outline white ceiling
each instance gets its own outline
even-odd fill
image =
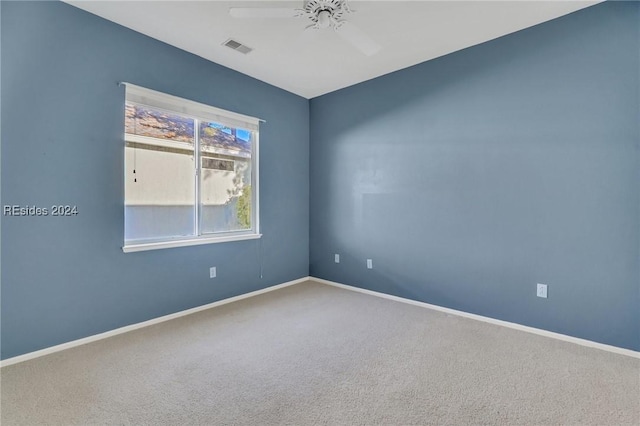
[[[353,1],[348,2],[355,13],[348,15],[348,20],[362,29],[383,48],[374,56],[366,56],[347,43],[330,29],[325,30],[307,44],[301,43],[301,35],[308,23],[305,18],[271,19],[240,19],[229,16],[229,7],[284,7],[301,8],[304,1],[153,1],[105,1],[67,0],[68,3],[119,24],[207,59],[304,97],[311,98],[404,68],[535,25],[600,2],[572,0],[556,1]],[[229,37],[255,49],[246,56],[222,45]]]

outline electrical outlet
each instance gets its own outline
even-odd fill
[[[217,274],[217,270],[216,267],[211,267],[210,270],[210,278],[216,278]]]
[[[367,259],[367,267],[368,269],[372,269],[373,267],[372,259]]]
[[[336,263],[340,263],[340,256],[339,254],[335,254],[334,257],[335,264]]]
[[[547,298],[547,285],[538,283],[537,286],[537,297],[546,298]]]

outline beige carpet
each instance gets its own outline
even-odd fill
[[[1,369],[1,425],[72,424],[173,425],[196,424],[262,425],[355,424],[362,425],[461,424],[521,425],[546,424],[640,425],[640,360],[319,284],[305,283],[87,345]]]

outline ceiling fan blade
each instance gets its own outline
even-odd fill
[[[371,56],[378,52],[381,48],[381,46],[371,38],[367,34],[354,24],[348,21],[342,23],[336,31],[340,36],[367,56]]]
[[[229,11],[230,16],[237,18],[290,18],[298,16],[298,10],[291,8],[230,8]]]

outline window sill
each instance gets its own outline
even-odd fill
[[[122,247],[124,253],[170,248],[219,243],[256,239],[261,238],[262,234],[244,234],[240,235],[208,237],[203,237],[179,240],[173,240],[169,241],[129,244]]]

